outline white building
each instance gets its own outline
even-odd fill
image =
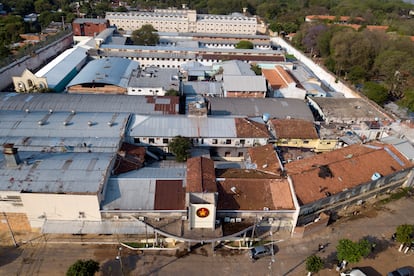
[[[257,21],[256,17],[248,17],[238,13],[234,13],[230,15],[221,15],[197,14],[195,10],[163,9],[156,9],[152,12],[107,12],[105,18],[113,25],[117,26],[117,28],[129,31],[133,31],[139,29],[144,25],[149,24],[153,26],[157,31],[164,32],[207,33],[230,34],[246,34],[255,35],[257,30]]]

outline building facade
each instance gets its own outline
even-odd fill
[[[105,18],[109,21],[111,25],[116,25],[118,29],[133,31],[139,29],[144,25],[149,24],[153,26],[158,32],[174,32],[197,33],[241,34],[246,34],[255,35],[257,28],[257,19],[254,17],[248,17],[238,13],[234,13],[230,15],[219,15],[199,14],[194,10],[182,9],[184,10],[174,9],[156,9],[152,12],[107,12]]]

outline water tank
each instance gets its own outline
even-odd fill
[[[268,122],[268,121],[270,118],[270,114],[266,113],[264,113],[262,117],[262,118],[264,122]]]
[[[377,172],[376,172],[372,175],[371,179],[372,181],[379,180],[377,179],[381,178],[381,174]]]

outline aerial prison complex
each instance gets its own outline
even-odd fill
[[[149,230],[182,241],[220,241],[239,235],[257,226],[300,236],[325,225],[330,217],[382,194],[413,185],[414,149],[408,141],[393,136],[390,117],[375,105],[360,97],[330,76],[323,78],[315,73],[319,67],[310,69],[304,65],[308,61],[298,53],[298,61],[290,61],[285,58],[286,51],[266,36],[257,34],[259,26],[257,19],[240,14],[224,16],[204,15],[185,9],[130,13],[107,13],[105,19],[76,19],[73,24],[76,46],[65,51],[35,73],[28,69],[12,79],[16,93],[0,93],[0,207],[3,212],[0,227],[14,231],[39,231],[44,233],[95,234],[145,234]],[[119,34],[120,28],[127,32],[138,28],[143,24],[157,24],[161,45],[153,46],[126,45],[127,38]],[[171,144],[180,136],[189,140],[188,158],[183,162],[175,161]],[[234,45],[241,40],[250,40],[255,49],[235,49]],[[50,90],[56,93],[28,93],[40,90]],[[170,91],[177,92],[180,96],[172,96]]]
[[[232,234],[226,226],[237,224],[246,228],[256,224],[294,233],[302,230],[323,214],[330,214],[364,200],[412,183],[412,148],[395,146],[391,143],[353,144],[337,149],[339,142],[334,139],[323,139],[318,136],[309,106],[299,99],[281,99],[273,104],[273,108],[285,105],[285,112],[272,118],[266,116],[248,117],[239,115],[225,116],[196,116],[178,114],[178,97],[129,96],[125,95],[39,94],[18,94],[8,93],[0,97],[0,142],[3,146],[0,162],[0,205],[13,231],[39,230],[45,233],[70,233],[141,234],[148,228],[178,240],[220,240]],[[168,143],[179,135],[187,137],[192,141],[191,155],[185,163],[178,163],[170,158]],[[302,156],[288,158],[276,147],[278,143],[297,149]],[[239,106],[242,101],[260,111],[267,109],[269,103],[247,99],[235,99]],[[294,131],[287,122],[295,124]],[[313,148],[302,149],[311,144]],[[313,154],[310,159],[304,154]]]

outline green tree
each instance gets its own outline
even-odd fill
[[[176,161],[181,162],[182,162],[186,161],[189,156],[189,150],[192,146],[191,142],[189,138],[180,136],[176,136],[168,145],[169,148],[171,152],[175,155],[176,159]]]
[[[338,244],[336,248],[337,250],[337,257],[339,261],[345,260],[350,263],[355,263],[359,261],[362,257],[366,257],[371,251],[371,244],[368,240],[364,239],[363,239],[358,242],[354,242],[348,239],[341,239]]]
[[[165,96],[179,96],[179,91],[178,91],[174,89],[168,89],[170,90],[166,91]]]
[[[254,44],[252,42],[244,40],[242,40],[238,42],[235,46],[236,49],[252,49],[254,48]]]
[[[250,69],[257,75],[261,75],[262,73],[262,69],[256,64],[251,64],[251,65]]]
[[[48,0],[37,0],[35,1],[34,2],[34,8],[36,12],[36,13],[40,13],[44,11],[48,11],[52,10],[52,6]]]
[[[306,270],[312,273],[316,273],[320,271],[324,266],[323,260],[318,256],[314,255],[310,255],[312,256],[308,256],[306,260]]]
[[[87,260],[79,260],[72,264],[67,271],[66,275],[69,276],[91,276],[95,275],[95,273],[99,271],[100,267],[99,268],[99,263],[91,259]]]
[[[159,41],[159,36],[153,26],[149,24],[145,24],[147,25],[143,25],[140,29],[133,31],[132,36],[132,40],[135,45],[138,45],[153,46],[157,45]]]
[[[387,88],[377,83],[373,82],[366,82],[364,85],[363,89],[363,93],[371,100],[375,102],[380,105],[384,104],[388,99],[388,97],[389,97]]]
[[[402,106],[407,108],[409,111],[414,112],[414,89],[409,89],[405,91],[404,96],[401,100],[398,101],[398,104]]]
[[[404,244],[410,244],[413,239],[412,237],[413,233],[413,225],[403,224],[404,225],[399,225],[396,230],[396,240],[401,243]]]

